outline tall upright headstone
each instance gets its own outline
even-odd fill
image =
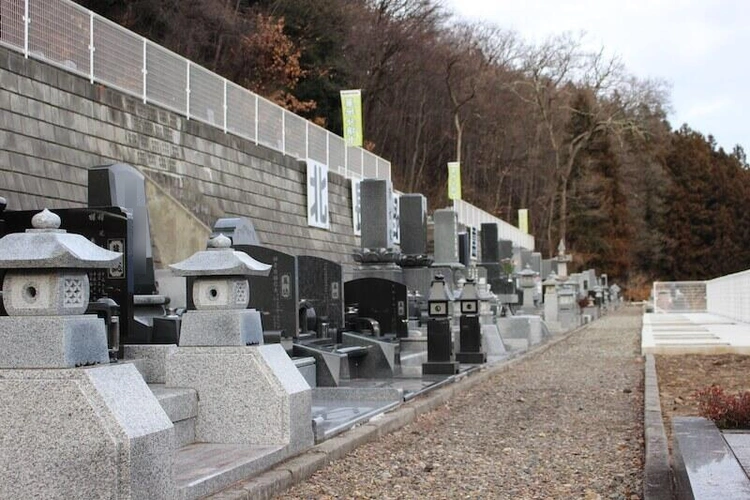
[[[364,179],[360,185],[362,209],[362,223],[361,246],[366,249],[390,249],[394,247],[393,235],[394,211],[392,187],[389,180],[381,179]]]
[[[433,267],[463,268],[464,267],[460,262],[459,253],[458,230],[458,221],[456,212],[451,209],[438,209],[433,213],[434,225],[434,231],[435,251]]]
[[[366,179],[360,182],[361,214],[361,248],[354,249],[353,258],[359,264],[353,271],[354,280],[365,277],[376,277],[401,282],[403,279],[400,268],[395,264],[400,260],[400,249],[393,238],[399,233],[395,230],[396,219],[392,188],[390,181],[383,179]]]
[[[481,264],[492,263],[500,264],[500,253],[498,233],[498,227],[496,223],[482,223],[481,226],[480,236],[481,240]]]
[[[426,256],[427,252],[427,199],[421,194],[416,193],[412,194],[403,194],[400,198],[400,215],[401,251],[404,256]]]

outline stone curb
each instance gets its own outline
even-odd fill
[[[644,365],[644,421],[645,459],[643,481],[643,500],[668,500],[672,498],[672,481],[667,439],[662,417],[657,375],[655,365],[655,359],[653,354],[647,354]]]
[[[419,416],[429,412],[444,404],[456,394],[467,390],[495,375],[501,373],[530,358],[538,355],[573,335],[588,328],[593,323],[589,323],[561,335],[517,356],[464,377],[458,381],[407,402],[390,412],[315,446],[308,451],[294,457],[255,477],[241,481],[209,497],[214,500],[250,500],[259,499],[266,500],[311,476],[315,471],[344,456],[360,446],[397,430],[413,422]]]

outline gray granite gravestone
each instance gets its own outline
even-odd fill
[[[542,265],[541,263],[542,259],[542,254],[537,252],[531,252],[531,260],[530,264],[532,270],[541,275],[542,269]]]
[[[261,245],[252,221],[244,217],[236,217],[234,218],[220,218],[215,222],[211,236],[212,238],[220,234],[222,234],[230,239],[232,246],[243,245]]]
[[[459,256],[458,227],[457,213],[451,209],[438,209],[433,213],[434,227],[434,242],[435,250],[433,267],[445,267],[459,269],[465,267],[460,263]]]

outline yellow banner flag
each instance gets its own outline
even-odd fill
[[[448,197],[452,200],[461,200],[461,183],[460,162],[448,162]]]
[[[350,147],[362,147],[363,143],[363,127],[361,97],[361,90],[342,90],[340,93],[342,104],[343,130],[346,145]]]
[[[529,235],[529,228],[528,209],[518,209],[518,226],[521,231]]]

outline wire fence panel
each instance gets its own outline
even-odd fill
[[[711,313],[721,315],[732,319],[748,323],[750,322],[750,270],[724,276],[706,282],[707,307],[707,311]]]
[[[310,158],[321,163],[326,164],[328,163],[327,154],[327,131],[319,126],[310,123],[308,127],[308,154]],[[329,164],[329,169],[333,170],[333,168]]]
[[[707,312],[707,291],[706,282],[702,281],[684,281],[682,282],[654,282],[653,287],[654,312],[659,313],[686,313]]]
[[[269,101],[261,98],[258,103],[258,118],[259,122],[258,139],[259,143],[272,148],[278,151],[283,151],[283,110]]]
[[[85,75],[90,75],[90,15],[88,11],[72,3],[58,2],[51,2],[43,0],[29,0],[29,14],[30,20],[28,36],[29,53],[70,70]]]
[[[306,144],[306,127],[307,121],[301,117],[285,111],[284,133],[285,135],[285,153],[294,156],[299,159],[303,159],[307,157]]]
[[[365,178],[362,169],[362,150],[359,148],[346,146],[347,155],[346,159],[347,175],[359,179]]]
[[[147,72],[146,85],[146,94],[147,100],[178,112],[184,115],[187,110],[187,61],[173,53],[148,41],[146,52],[147,56],[146,61]]]
[[[340,175],[347,176],[346,163],[346,148],[344,139],[336,135],[329,132],[328,135],[328,165],[330,170],[339,173]]]
[[[191,65],[190,72],[190,117],[207,123],[217,127],[223,128],[224,124],[224,79],[215,74],[197,65]]]
[[[249,92],[245,89],[231,82],[227,82],[227,130],[242,137],[255,141],[256,123],[255,109],[256,99],[255,95]]]
[[[391,173],[390,171],[391,167],[391,163],[379,157],[376,157],[379,176],[381,178],[391,180]]]
[[[367,151],[362,151],[363,157],[364,178],[378,178],[377,165],[377,157],[371,153]]]
[[[95,79],[119,89],[139,96],[143,96],[143,41],[140,37],[103,18],[97,16],[94,20],[94,66],[93,70]]]
[[[24,37],[25,29],[23,17],[24,17],[25,5],[24,0],[0,0],[0,42],[16,48],[22,50],[24,49]]]
[[[454,208],[457,214],[459,222],[465,225],[478,228],[481,227],[481,223],[496,223],[498,227],[498,234],[499,238],[512,241],[514,245],[520,246],[529,250],[534,250],[535,244],[534,237],[522,231],[516,227],[497,217],[469,203],[462,200],[454,200]]]

